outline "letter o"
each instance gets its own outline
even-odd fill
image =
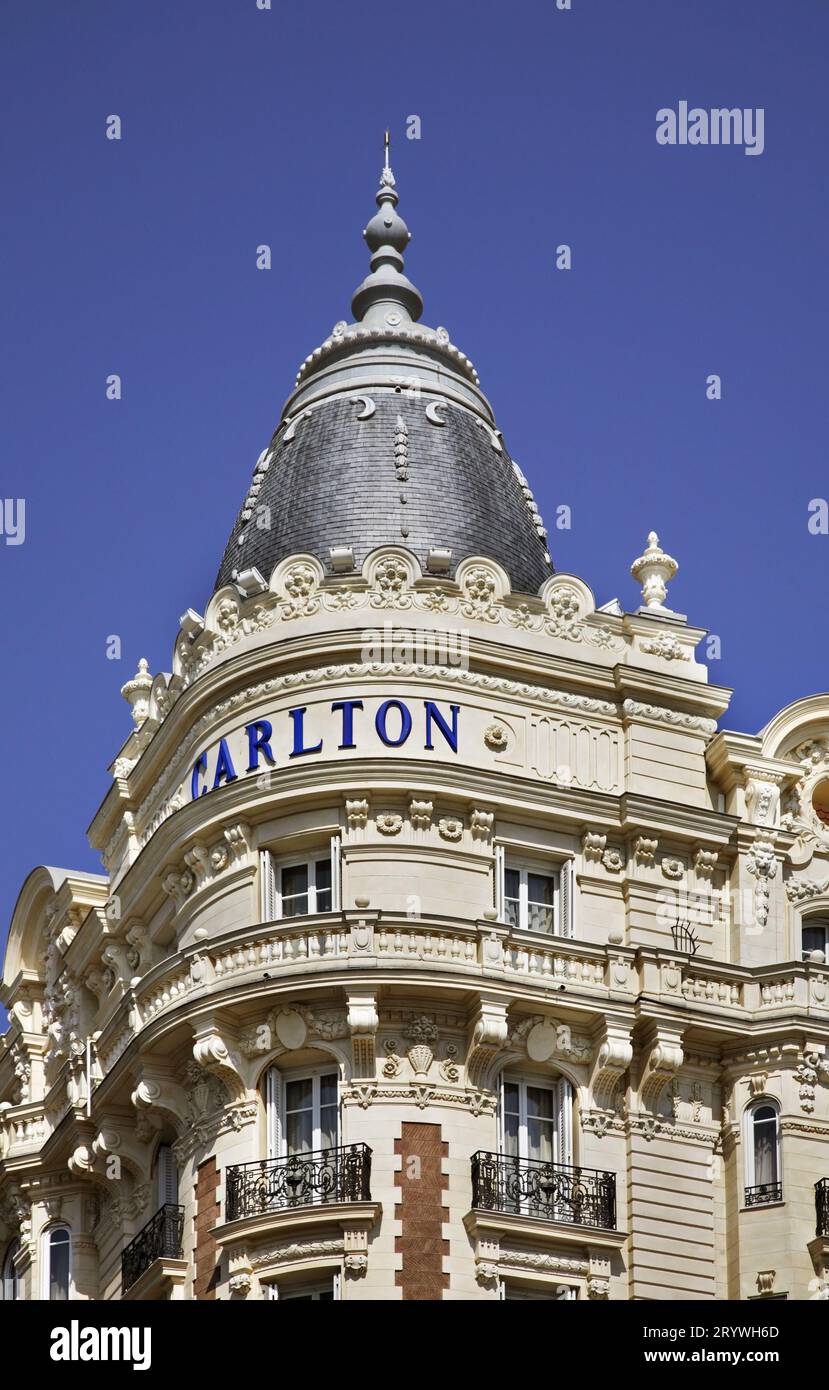
[[[393,699],[382,702],[377,712],[375,720],[375,727],[380,738],[386,746],[397,747],[405,743],[411,732],[412,726],[412,717],[406,705],[401,701]],[[396,739],[389,737],[386,726],[388,711],[393,708],[399,711],[401,720],[400,734]]]

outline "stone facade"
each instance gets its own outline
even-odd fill
[[[36,868],[23,885],[10,929],[2,985],[11,1025],[0,1043],[0,1233],[6,1297],[245,1299],[668,1299],[825,1298],[829,1292],[829,1225],[819,1182],[829,1176],[829,969],[820,935],[829,910],[829,697],[810,697],[781,712],[757,735],[716,731],[730,699],[695,655],[704,633],[665,605],[675,565],[653,536],[634,569],[644,600],[632,613],[597,603],[582,579],[558,573],[524,593],[486,549],[445,560],[437,511],[433,546],[395,539],[367,548],[347,529],[324,547],[280,555],[270,571],[230,569],[203,612],[185,611],[167,675],[141,668],[124,690],[134,721],[89,834],[104,863],[101,876]],[[380,365],[366,366],[366,340],[337,330],[319,360],[318,395],[355,390],[350,370],[361,373],[360,415],[368,432],[374,394],[387,406],[421,349],[406,328],[408,287]],[[495,454],[501,444],[468,370],[463,395],[451,382],[460,356],[437,332],[429,347],[448,361],[405,406],[412,442],[459,411]],[[389,468],[417,472],[417,448],[388,439]],[[525,483],[514,502],[541,524]],[[284,435],[298,419],[293,397],[279,426]],[[312,390],[314,363],[304,365],[298,391]]]

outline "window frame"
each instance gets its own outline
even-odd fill
[[[552,1165],[556,1167],[575,1167],[574,1128],[575,1087],[562,1072],[546,1077],[531,1074],[505,1071],[501,1073],[499,1089],[498,1124],[499,1150],[502,1155],[507,1156],[505,1125],[505,1108],[504,1087],[511,1084],[518,1085],[519,1091],[518,1160],[528,1162],[532,1161],[529,1155],[527,1117],[527,1086],[550,1091],[553,1097],[553,1131],[554,1139]]]
[[[780,1125],[780,1104],[773,1096],[762,1096],[751,1102],[746,1108],[744,1114],[744,1134],[745,1156],[744,1173],[746,1190],[762,1185],[757,1182],[756,1171],[755,1137],[756,1115],[758,1110],[768,1107],[774,1112],[775,1138],[775,1176],[772,1184],[783,1189],[782,1151]]]
[[[266,1139],[267,1157],[276,1159],[288,1157],[287,1140],[287,1084],[293,1081],[312,1079],[312,1115],[313,1141],[311,1149],[299,1152],[317,1153],[323,1146],[316,1142],[321,1133],[320,1081],[323,1076],[335,1075],[337,1094],[336,1114],[337,1122],[335,1147],[340,1147],[342,1139],[342,1104],[340,1067],[332,1056],[330,1063],[309,1067],[283,1071],[274,1064],[267,1069],[265,1090],[266,1106]]]
[[[64,1221],[50,1226],[43,1231],[41,1239],[42,1243],[41,1247],[44,1253],[43,1268],[43,1276],[44,1288],[43,1296],[45,1301],[71,1301],[73,1294],[73,1275],[74,1255],[72,1233],[71,1229]],[[66,1300],[60,1299],[53,1299],[51,1294],[52,1276],[52,1243],[55,1236],[64,1232],[67,1237],[68,1254],[66,1288]]]
[[[574,910],[575,900],[575,883],[574,860],[569,857],[563,858],[532,856],[511,851],[508,845],[500,844],[495,847],[496,904],[497,919],[512,930],[550,938],[571,939],[575,936]],[[541,931],[529,925],[529,879],[531,875],[553,879],[553,914],[552,931]],[[507,918],[506,873],[511,870],[519,873],[519,898],[518,923],[514,925]]]
[[[157,1147],[154,1160],[154,1178],[156,1190],[157,1211],[166,1205],[179,1205],[180,1181],[180,1170],[172,1146],[169,1142],[163,1141]],[[174,1188],[174,1193],[172,1197],[168,1195],[168,1191]]]
[[[268,1282],[266,1297],[268,1301],[297,1301],[309,1299],[313,1301],[339,1301],[341,1297],[341,1271],[335,1268],[331,1273],[330,1279],[317,1280],[309,1283],[298,1283],[292,1280],[283,1280],[283,1290],[281,1294],[278,1281]],[[330,1294],[330,1298],[320,1299],[321,1294]]]
[[[0,1301],[22,1301],[22,1279],[16,1268],[14,1261],[21,1248],[21,1241],[19,1237],[14,1237],[8,1245],[3,1259],[2,1270],[0,1277]],[[12,1290],[10,1298],[7,1292],[10,1285]]]
[[[800,925],[800,946],[801,961],[807,964],[810,960],[811,952],[807,952],[804,945],[804,933],[810,929],[822,928],[824,933],[824,947],[812,949],[823,949],[824,957],[824,963],[829,964],[829,919],[822,916],[802,918]]]
[[[284,912],[283,873],[293,868],[305,868],[308,873],[308,900],[307,911],[293,915],[301,917],[337,912],[341,910],[341,837],[333,834],[330,838],[291,855],[281,855],[274,850],[264,849],[260,851],[260,913],[263,922],[293,920]],[[330,869],[330,889],[317,890],[317,865],[326,861]],[[317,891],[330,891],[331,906],[320,910],[317,903]]]

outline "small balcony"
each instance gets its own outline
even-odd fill
[[[612,1231],[616,1230],[616,1179],[613,1173],[523,1159],[502,1154],[479,1151],[472,1156],[472,1199],[473,1209],[541,1219],[549,1222]]]
[[[823,1178],[815,1184],[816,1230],[816,1237],[829,1237],[829,1178]]]
[[[782,1182],[772,1182],[744,1188],[744,1203],[745,1207],[763,1206],[783,1202]]]
[[[161,1262],[159,1269],[166,1263],[172,1262],[177,1265],[181,1263],[184,1214],[183,1206],[172,1204],[164,1204],[122,1252],[122,1295],[126,1295],[156,1262]]]
[[[247,1218],[305,1207],[328,1207],[340,1204],[370,1202],[371,1149],[365,1143],[230,1166],[226,1178],[226,1219],[228,1223]]]

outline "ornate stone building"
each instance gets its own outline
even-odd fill
[[[90,828],[102,875],[38,868],[24,882],[11,924],[2,982],[11,1024],[0,1045],[0,1231],[4,1297],[95,1299],[719,1299],[827,1297],[829,1235],[829,696],[811,697],[783,710],[758,735],[717,731],[729,700],[695,655],[705,633],[669,607],[667,587],[677,568],[653,534],[633,569],[643,597],[631,612],[596,600],[584,580],[554,571],[529,483],[510,455],[471,363],[443,330],[420,326],[421,297],[402,270],[407,233],[388,163],[367,230],[372,269],[353,297],[353,313],[303,363],[275,434],[257,462],[205,612],[184,611],[168,674],[141,669],[124,688],[135,725],[111,767],[112,785]]]

